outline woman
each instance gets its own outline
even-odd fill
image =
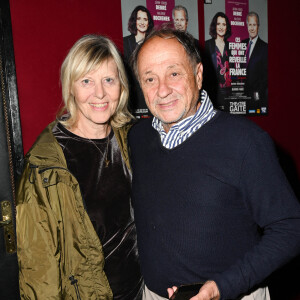
[[[129,68],[131,55],[138,44],[142,43],[145,38],[150,32],[153,29],[154,25],[151,15],[147,8],[143,6],[137,6],[132,12],[128,22],[128,29],[132,34],[123,38],[124,54],[125,61],[127,66],[127,72],[129,79],[131,88],[130,95],[130,107],[134,115],[137,119],[150,117],[151,115],[145,102],[143,94],[137,79],[135,77],[130,67]]]
[[[210,67],[205,68],[209,70],[210,76],[207,74],[208,77],[216,79],[218,84],[218,97],[224,97],[228,93],[231,86],[231,79],[229,71],[229,57],[230,55],[229,44],[227,40],[231,35],[231,28],[229,20],[227,16],[223,12],[219,12],[215,14],[212,20],[209,33],[212,38],[205,42],[205,46],[206,52],[210,60],[207,64],[209,66],[212,63],[214,70],[210,70]]]
[[[127,134],[132,118],[127,109],[128,93],[128,85],[122,60],[114,44],[105,36],[87,35],[78,40],[69,52],[62,65],[61,72],[62,91],[66,114],[61,116],[44,130],[26,156],[25,168],[19,186],[17,198],[17,230],[20,288],[22,299],[141,299],[143,283],[139,269],[135,229],[130,201],[131,174],[128,159],[127,144]]]
[[[140,5],[136,7],[132,12],[128,22],[128,30],[132,34],[123,38],[124,48],[124,55],[126,60],[129,61],[131,55],[135,49],[138,44],[142,43],[145,38],[150,32],[154,26],[153,20],[149,11],[146,7]]]

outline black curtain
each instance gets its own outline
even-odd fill
[[[15,66],[10,13],[9,0],[1,0],[0,7],[0,86],[1,90],[0,95],[0,299],[20,299],[18,281],[18,270],[15,233],[15,203],[16,183],[22,170],[23,151],[21,130],[19,112]]]

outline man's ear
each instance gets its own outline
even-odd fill
[[[201,62],[197,64],[196,69],[196,81],[199,91],[202,87],[203,75],[203,65]]]

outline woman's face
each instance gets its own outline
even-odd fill
[[[149,25],[148,16],[147,18],[147,13],[140,10],[137,13],[137,18],[136,23],[137,31],[144,33],[147,31]]]
[[[102,125],[107,124],[110,118],[115,112],[119,101],[121,89],[117,66],[114,60],[111,58],[102,63],[95,69],[89,72],[74,82],[72,89],[72,95],[74,96],[77,107],[77,122],[89,126]]]
[[[224,37],[225,33],[226,35],[227,28],[226,23],[226,19],[222,17],[219,16],[217,19],[217,23],[216,30],[218,36],[220,37]]]

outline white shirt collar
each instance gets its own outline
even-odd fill
[[[172,126],[168,132],[166,133],[160,120],[154,117],[152,123],[153,128],[157,130],[160,135],[161,141],[165,148],[171,149],[177,146],[183,142],[195,132],[203,125],[211,119],[216,113],[213,107],[213,105],[206,91],[202,90],[200,94],[201,104],[196,113],[195,114],[184,119]]]

